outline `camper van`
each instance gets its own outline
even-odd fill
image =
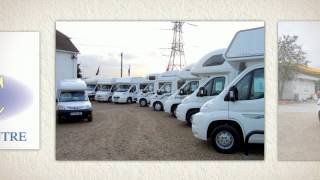
[[[182,100],[181,104],[179,104],[176,110],[176,116],[178,120],[185,121],[191,127],[191,119],[193,115],[199,112],[201,107],[204,103],[220,94],[230,81],[236,76],[236,72],[234,68],[227,62],[223,56],[225,49],[220,49],[211,52],[207,54],[199,60],[193,68],[192,67],[191,73],[201,78],[201,85],[190,95]]]
[[[173,70],[175,71],[169,71],[162,73],[158,79],[158,86],[159,88],[156,93],[150,97],[150,102],[149,107],[153,108],[156,111],[163,111],[164,103],[168,98],[171,95],[177,91],[185,82],[186,81],[181,79],[176,75],[180,72],[177,70]]]
[[[146,107],[150,102],[150,97],[154,94],[155,94],[158,88],[158,78],[159,74],[149,74],[151,75],[147,75],[146,78],[145,83],[147,83],[147,84],[143,90],[138,94],[136,104],[137,102],[140,106],[141,107]]]
[[[116,87],[115,91],[112,97],[112,102],[115,103],[126,103],[130,104],[134,102],[137,98],[137,96],[141,89],[139,88],[141,83],[143,83],[144,79],[145,78],[139,77],[127,77],[123,78],[119,78],[115,80]]]
[[[114,91],[116,87],[115,83],[116,79],[117,78],[113,78],[111,79],[99,79],[97,83],[95,98],[96,101],[99,102],[112,102],[112,96]]]
[[[207,102],[201,107],[200,112],[194,115],[192,119],[192,131],[195,137],[204,140],[208,140],[218,152],[227,153],[232,153],[239,150],[241,145],[249,143],[264,143],[264,57],[264,28],[257,28],[239,31],[234,37],[227,50],[224,56],[229,63],[238,70],[240,74],[215,98]]]
[[[188,66],[187,66],[180,71],[179,72],[177,75],[179,79],[187,81],[185,83],[180,89],[170,96],[168,98],[165,102],[164,105],[164,111],[168,113],[174,115],[172,116],[176,117],[176,109],[177,107],[185,97],[191,94],[197,89],[199,85],[200,79],[199,77],[191,74],[191,69],[192,69],[194,65],[192,64]]]
[[[89,100],[88,96],[86,92],[87,88],[86,84],[83,80],[77,79],[72,79],[68,80],[64,80],[60,81],[60,82],[57,93],[57,118],[58,122],[62,122],[64,120],[73,119],[71,118],[87,119],[89,122],[92,121],[92,106]]]
[[[87,86],[87,90],[86,91],[88,95],[89,99],[90,100],[94,100],[95,98],[97,83],[98,79],[96,78],[89,78],[84,80]]]

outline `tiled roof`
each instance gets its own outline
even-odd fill
[[[71,41],[69,37],[57,30],[56,31],[56,49],[68,51],[79,53],[79,51],[76,47]]]

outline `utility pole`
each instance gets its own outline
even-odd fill
[[[121,51],[121,78],[123,74],[123,53]]]

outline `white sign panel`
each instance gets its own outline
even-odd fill
[[[0,149],[39,149],[39,70],[39,32],[0,32]]]

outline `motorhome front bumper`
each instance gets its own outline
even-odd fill
[[[202,140],[207,140],[207,128],[208,128],[204,122],[207,122],[206,119],[210,118],[210,115],[207,113],[200,112],[194,115],[193,114],[192,121],[192,132],[195,137]]]
[[[96,101],[108,101],[110,96],[100,95],[96,95],[95,98]]]
[[[126,103],[127,102],[127,98],[126,97],[114,96],[113,95],[112,100],[114,103]]]
[[[165,101],[164,106],[164,111],[168,113],[171,113],[172,106],[174,105],[178,105],[182,102],[180,101],[182,100],[178,99],[174,98],[176,99],[169,99]]]
[[[183,104],[182,104],[178,105],[178,106],[176,110],[176,116],[178,120],[183,121],[185,122],[186,120],[186,114],[189,108]]]
[[[92,116],[92,110],[88,109],[84,110],[57,110],[57,117],[60,119],[81,119],[88,118]]]

